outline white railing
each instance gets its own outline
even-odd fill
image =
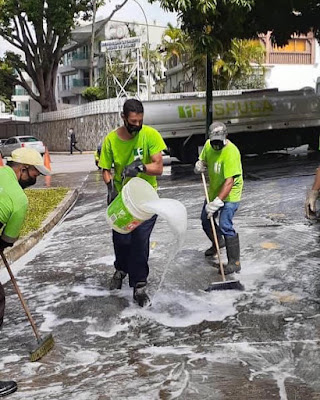
[[[206,92],[204,91],[200,91],[198,92],[188,92],[174,93],[152,94],[151,100],[166,100],[179,99],[191,97],[197,97],[202,98],[206,96]],[[245,91],[246,90],[222,90],[220,91],[213,91],[212,94],[215,98],[217,96],[238,95]]]
[[[37,121],[40,122],[60,120],[66,119],[77,118],[89,115],[102,114],[107,113],[118,112],[121,110],[123,103],[123,99],[106,99],[92,102],[78,106],[75,106],[70,108],[52,112],[38,114]]]
[[[66,119],[77,118],[89,115],[101,114],[119,112],[121,111],[125,98],[113,98],[111,99],[100,100],[77,106],[70,107],[70,108],[52,112],[38,114],[36,121],[40,122],[60,120]],[[166,100],[181,99],[190,97],[198,97],[202,98],[206,96],[206,92],[185,92],[181,93],[174,93],[154,94],[151,96],[151,100]],[[247,90],[223,90],[221,91],[212,91],[213,96],[239,95]],[[141,101],[146,101],[146,99],[141,96]]]

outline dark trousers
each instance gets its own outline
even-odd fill
[[[73,149],[74,149],[80,152],[81,154],[82,150],[77,147],[76,144],[77,143],[74,143],[70,142],[70,154],[73,154]]]
[[[4,313],[5,307],[5,294],[4,289],[1,283],[0,284],[0,328],[3,322]]]
[[[148,264],[150,243],[150,236],[158,215],[154,215],[152,218],[144,222],[129,234],[120,234],[113,230],[113,240],[115,255],[116,259],[114,265],[117,270],[121,270],[129,274],[129,286],[134,287],[137,282],[146,282],[149,272],[149,268]]]

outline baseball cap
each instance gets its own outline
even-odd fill
[[[218,122],[213,122],[209,127],[209,133],[208,131],[209,136],[209,140],[212,141],[216,140],[225,141],[225,140],[227,136],[227,128],[225,124],[221,122],[217,121]]]
[[[43,175],[51,175],[51,171],[44,166],[44,161],[41,155],[37,150],[30,148],[25,147],[23,148],[19,148],[12,151],[11,156],[12,157],[7,157],[7,160],[10,161],[16,162],[21,164],[30,165],[34,167]]]

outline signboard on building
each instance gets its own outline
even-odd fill
[[[136,49],[141,47],[141,38],[139,37],[128,37],[130,38],[121,39],[109,40],[101,41],[101,52],[112,51],[125,50],[132,49]]]

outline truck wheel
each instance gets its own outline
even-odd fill
[[[198,159],[199,155],[199,151],[198,147],[204,144],[204,139],[201,138],[203,137],[192,137],[182,145],[181,152],[181,159],[180,159],[183,163],[190,164],[195,164]]]

